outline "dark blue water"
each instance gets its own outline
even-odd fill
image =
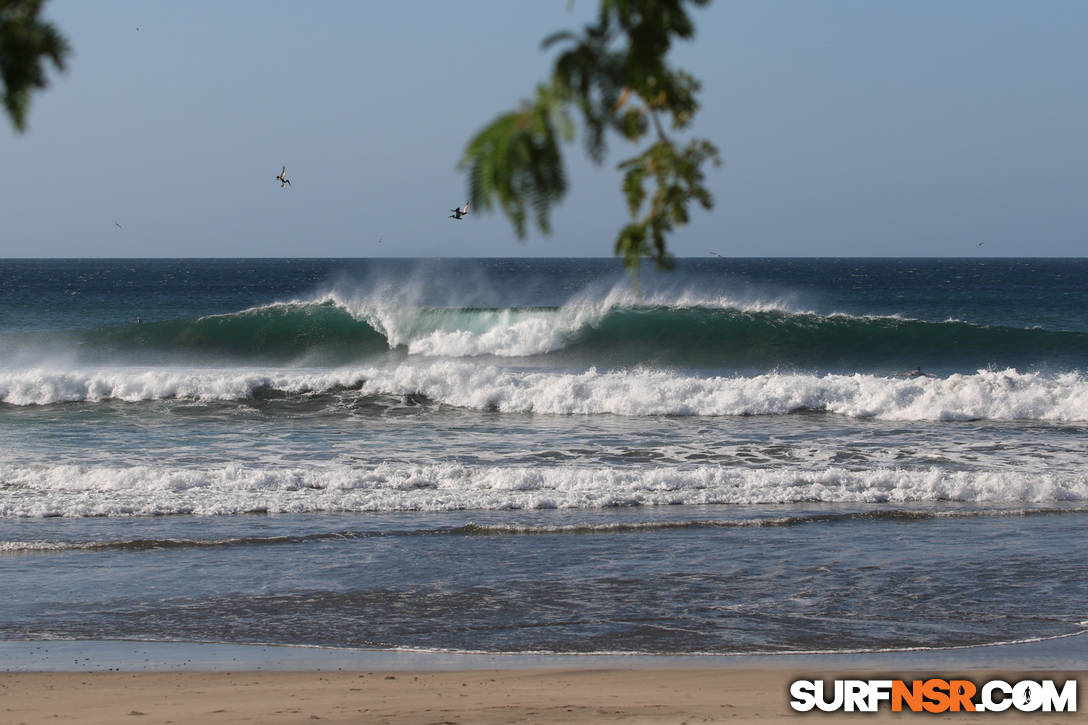
[[[528,652],[759,652],[936,647],[1061,636],[1084,628],[1088,558],[1080,546],[1088,503],[1088,311],[1088,260],[729,260],[681,260],[674,273],[643,272],[637,292],[615,260],[10,260],[0,262],[0,601],[0,639],[126,638]]]

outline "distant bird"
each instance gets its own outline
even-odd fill
[[[709,253],[712,255],[720,258],[724,258],[723,255],[713,251]]]
[[[468,210],[469,204],[467,201],[464,206],[460,208],[450,209],[453,213],[449,217],[459,220],[465,215],[469,214]]]
[[[124,230],[124,228],[119,222],[115,221],[115,226],[120,230]]]
[[[984,243],[983,242],[979,242],[978,241],[977,246],[983,246]]]
[[[291,183],[289,179],[287,179],[286,174],[286,168],[284,165],[280,174],[275,178],[281,182],[281,188],[283,188]]]

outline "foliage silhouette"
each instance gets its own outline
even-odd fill
[[[51,61],[58,70],[65,70],[65,60],[70,51],[67,41],[51,24],[39,18],[45,0],[0,0],[0,76],[3,82],[3,103],[10,120],[18,133],[25,131],[27,114],[32,91],[41,90],[48,86],[44,62]]]
[[[636,279],[642,258],[652,259],[658,267],[671,267],[673,259],[667,248],[667,235],[687,222],[692,201],[709,210],[714,202],[704,183],[704,164],[720,165],[718,150],[709,140],[695,138],[681,146],[666,133],[664,118],[675,132],[687,129],[698,110],[699,81],[683,70],[673,68],[665,61],[674,39],[691,40],[695,30],[687,6],[705,6],[709,0],[601,0],[597,20],[578,33],[564,30],[544,38],[542,48],[560,47],[549,82],[538,85],[534,98],[524,101],[518,109],[500,115],[467,143],[459,168],[468,172],[469,201],[473,207],[488,210],[497,204],[523,239],[530,215],[543,233],[550,233],[550,212],[568,190],[561,145],[575,138],[575,113],[581,122],[586,152],[595,163],[602,164],[607,156],[607,139],[611,132],[636,145],[652,134],[652,143],[640,153],[617,164],[631,219],[619,232],[613,249]],[[24,132],[31,94],[48,86],[45,66],[49,61],[62,72],[71,49],[62,34],[39,16],[46,0],[0,0],[0,72],[5,110],[17,131]]]
[[[606,159],[608,133],[615,132],[626,141],[637,144],[652,134],[652,144],[639,154],[618,164],[631,219],[617,234],[614,250],[635,278],[642,258],[652,259],[658,267],[671,268],[673,259],[667,248],[667,234],[689,221],[689,206],[693,201],[709,210],[714,199],[704,184],[704,164],[720,165],[718,149],[706,139],[694,139],[681,146],[666,133],[663,118],[678,132],[688,127],[698,110],[699,81],[684,71],[670,67],[665,59],[675,39],[692,39],[695,27],[685,6],[705,6],[709,0],[601,0],[597,20],[579,32],[563,31],[544,38],[542,47],[562,46],[549,82],[538,86],[534,98],[523,102],[520,108],[500,115],[469,141],[458,168],[468,173],[469,198],[473,206],[486,210],[498,205],[511,220],[519,238],[524,238],[530,209],[540,231],[550,234],[549,211],[568,191],[560,143],[574,139],[573,112],[580,118],[587,155],[598,165]]]

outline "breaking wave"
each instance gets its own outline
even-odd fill
[[[202,402],[252,401],[270,398],[317,403],[335,414],[354,404],[396,405],[427,402],[464,409],[557,415],[690,416],[782,415],[800,412],[821,412],[851,417],[909,421],[1026,420],[1057,422],[1088,422],[1088,379],[1080,372],[1049,374],[1004,369],[938,378],[905,379],[858,373],[853,375],[776,373],[751,376],[698,376],[664,370],[643,369],[600,371],[593,368],[581,373],[527,371],[455,360],[441,360],[385,366],[320,369],[175,369],[155,368],[37,369],[0,372],[0,403],[21,406],[82,402],[180,400]]]
[[[1000,367],[1067,369],[1078,367],[1088,355],[1088,333],[988,326],[953,320],[935,322],[889,316],[860,316],[799,311],[777,302],[737,302],[729,299],[686,296],[636,299],[628,292],[614,290],[602,298],[581,297],[559,307],[420,307],[397,300],[356,299],[332,293],[310,300],[277,303],[221,315],[58,333],[41,333],[35,338],[39,345],[68,350],[84,360],[144,360],[189,362],[193,359],[273,363],[352,364],[394,351],[402,355],[453,358],[485,356],[520,358],[557,355],[584,365],[640,364],[723,369],[775,368],[877,370],[919,365],[949,369]],[[27,344],[24,336],[11,345]]]
[[[590,466],[472,466],[456,464],[383,463],[371,466],[256,467],[233,464],[204,468],[46,464],[0,466],[0,517],[215,515],[278,513],[582,509],[678,505],[836,503],[899,504],[936,501],[994,504],[1050,504],[1088,502],[1088,474],[1026,474],[1014,471],[951,471],[938,467],[853,469],[834,466],[809,471],[734,468],[711,465],[625,469]]]

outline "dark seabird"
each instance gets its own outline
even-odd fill
[[[281,188],[283,188],[291,183],[286,176],[286,167],[284,166],[281,171],[280,175],[275,178],[281,182]]]
[[[469,203],[467,201],[464,206],[460,208],[451,209],[452,213],[450,217],[458,220],[462,219],[463,216],[468,214]]]

